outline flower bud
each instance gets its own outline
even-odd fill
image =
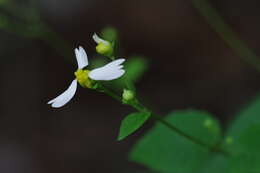
[[[122,98],[124,103],[128,103],[133,100],[135,99],[135,94],[132,90],[124,89],[123,91]]]
[[[110,43],[106,44],[105,44],[101,42],[102,43],[99,43],[96,47],[97,54],[98,53],[102,55],[108,56],[108,57],[112,55],[113,53],[113,48],[111,44]]]
[[[109,57],[113,55],[113,45],[108,41],[102,39],[96,34],[94,34],[93,37],[94,40],[97,44],[96,49],[97,53],[98,53],[102,55],[108,56]]]

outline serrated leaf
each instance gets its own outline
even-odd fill
[[[129,156],[130,160],[137,162],[146,166],[152,170],[164,173],[188,173],[200,171],[208,163],[208,159],[210,158],[212,153],[208,150],[203,147],[172,131],[166,127],[161,124],[158,124],[153,128],[141,139],[136,143],[131,152]],[[201,111],[190,110],[186,111],[179,111],[171,113],[164,119],[186,133],[211,146],[212,146],[219,142],[220,138],[220,128],[218,122],[208,113]]]
[[[147,112],[135,112],[137,113],[132,113],[125,117],[121,123],[120,130],[118,138],[118,140],[122,140],[128,136],[133,133],[141,127],[149,118],[151,114]]]

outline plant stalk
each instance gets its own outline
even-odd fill
[[[129,105],[138,111],[143,112],[147,112],[151,113],[151,117],[152,117],[157,121],[165,126],[175,133],[176,133],[181,136],[182,136],[187,139],[196,144],[202,146],[202,147],[207,149],[211,152],[220,153],[224,155],[224,156],[228,156],[231,154],[229,153],[217,145],[215,146],[211,146],[189,135],[178,128],[176,127],[172,124],[165,120],[162,116],[155,114],[147,108],[146,107],[142,105],[141,105],[137,100],[132,103],[127,104]],[[99,86],[100,90],[98,90],[108,95],[122,103],[122,98],[119,96],[114,92],[106,87],[102,85]]]

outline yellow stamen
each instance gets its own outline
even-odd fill
[[[88,75],[90,71],[89,70],[85,70],[79,69],[74,73],[78,82],[82,87],[87,88],[92,88],[94,81],[90,79]]]

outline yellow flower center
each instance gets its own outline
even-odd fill
[[[79,69],[74,73],[78,82],[82,87],[87,88],[92,88],[94,81],[90,79],[88,75],[90,71],[89,70],[85,70]]]

